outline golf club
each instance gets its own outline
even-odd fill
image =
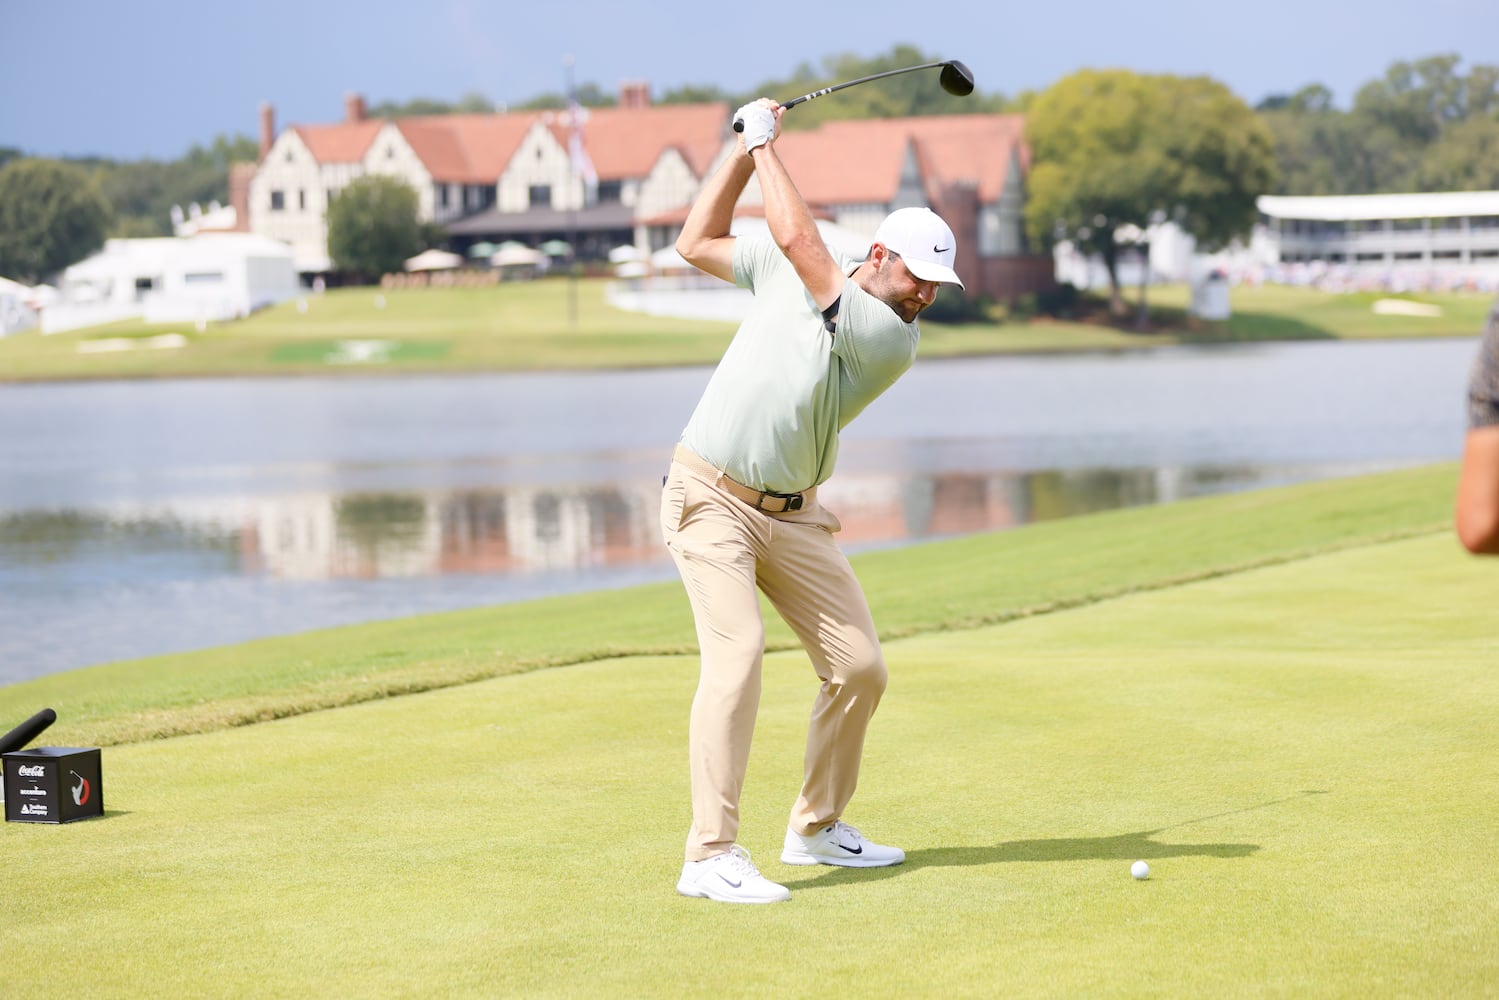
[[[55,721],[56,715],[53,709],[47,707],[0,738],[0,753],[8,753],[21,749]]]
[[[878,73],[841,83],[805,94],[782,104],[783,108],[788,109],[799,104],[830,93],[890,76],[935,68],[941,68],[939,83],[945,91],[956,96],[967,96],[973,92],[975,85],[972,73],[965,64],[956,60],[927,63],[915,66]],[[737,120],[732,124],[736,132],[743,132],[743,122]]]

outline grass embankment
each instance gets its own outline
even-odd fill
[[[616,310],[606,300],[607,281],[554,279],[481,288],[381,290],[372,288],[340,289],[305,298],[305,312],[296,301],[284,303],[237,322],[213,324],[200,333],[190,323],[150,325],[129,321],[51,336],[33,332],[0,339],[0,380],[409,372],[516,371],[644,367],[716,363],[734,330],[731,323],[654,317]],[[992,322],[956,324],[923,321],[923,356],[932,357],[1286,339],[1477,335],[1490,300],[1486,295],[1434,294],[1408,297],[1442,307],[1438,318],[1375,315],[1373,294],[1334,295],[1308,289],[1268,287],[1233,290],[1233,317],[1225,323],[1205,323],[1187,317],[1185,287],[1151,288],[1152,320],[1149,332],[1135,331],[1133,316],[1112,320],[1096,299],[1086,300],[1077,320],[1007,320],[1000,312]],[[182,339],[180,347],[150,347],[169,333]],[[142,345],[124,350],[88,350],[109,343]]]
[[[1490,565],[1461,554],[1446,525],[1454,470],[1446,467],[1102,514],[857,559],[885,630],[893,684],[876,720],[851,820],[909,852],[906,865],[877,871],[787,868],[777,858],[815,681],[800,651],[769,655],[740,834],[767,874],[791,886],[791,903],[733,908],[673,895],[687,817],[684,730],[697,669],[680,591],[650,588],[292,637],[211,653],[97,668],[0,690],[0,712],[9,718],[57,702],[57,743],[148,738],[143,712],[205,728],[243,721],[234,703],[257,697],[287,713],[312,707],[319,684],[361,698],[393,678],[415,687],[549,663],[575,663],[256,725],[105,749],[105,819],[58,828],[0,824],[7,887],[0,994],[22,994],[51,974],[89,996],[724,996],[809,996],[833,989],[866,996],[1476,996],[1499,983],[1499,878],[1491,859],[1499,802],[1499,698]],[[1136,857],[1154,867],[1145,883],[1128,876]]]
[[[631,655],[686,654],[695,647],[690,615],[678,584],[670,583],[366,624],[87,668],[0,688],[0,718],[25,715],[50,704],[60,716],[48,739],[106,745],[217,729],[546,667]],[[1336,480],[1035,524],[1024,529],[861,555],[855,560],[885,638],[968,628],[1100,600],[1133,590],[1155,588],[1393,536],[1440,530],[1448,517],[1454,477],[1416,469],[1355,482]],[[791,648],[795,640],[773,614],[767,615],[771,648]]]

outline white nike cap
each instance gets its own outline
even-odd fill
[[[951,229],[935,212],[925,207],[909,207],[895,210],[881,223],[873,239],[901,257],[910,271],[917,279],[957,285],[960,289],[965,287],[953,269],[956,252],[956,242]]]

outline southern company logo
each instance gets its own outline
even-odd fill
[[[76,806],[82,806],[89,801],[91,790],[91,785],[86,779],[75,771],[70,770],[70,774],[77,780],[71,789],[72,798]]]

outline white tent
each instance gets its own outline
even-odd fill
[[[404,269],[409,272],[451,270],[461,267],[465,262],[464,258],[459,254],[432,248],[404,261]]]
[[[869,237],[826,220],[817,220],[816,224],[825,244],[836,254],[841,254],[852,259],[863,259],[867,254],[872,241]],[[693,270],[692,266],[677,252],[674,246],[668,245],[650,255],[651,266],[658,273]],[[746,216],[733,218],[730,231],[733,236],[769,237],[770,233],[767,221],[761,217]]]
[[[33,299],[33,289],[14,281],[0,277],[0,337],[33,328],[37,325],[38,318]]]
[[[490,258],[491,263],[496,267],[517,266],[537,266],[544,260],[546,255],[538,251],[517,243],[508,243],[501,246],[499,250]]]
[[[836,253],[840,253],[850,258],[861,259],[866,256],[872,241],[871,237],[854,231],[825,220],[816,220],[816,224],[825,244]],[[762,217],[747,216],[734,218],[731,225],[731,234],[737,236],[770,236],[768,222]]]
[[[654,252],[650,257],[650,263],[653,269],[659,272],[694,270],[691,266],[671,244]]]
[[[633,244],[626,244],[612,248],[607,255],[611,264],[619,264],[642,261],[646,259],[646,254]]]
[[[291,247],[272,239],[247,233],[210,233],[184,238],[109,239],[101,252],[64,270],[59,298],[43,311],[43,331],[49,333],[128,318],[139,318],[148,323],[216,321],[246,316],[259,308],[296,297],[299,287]]]

